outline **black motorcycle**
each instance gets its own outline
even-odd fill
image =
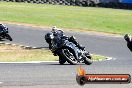
[[[78,63],[84,63],[88,65],[92,64],[92,60],[91,60],[92,58],[90,54],[84,50],[80,49],[72,42],[68,41],[68,38],[63,36],[62,37],[54,36],[54,34],[52,33],[48,33],[45,35],[45,39],[46,41],[49,45],[49,49],[51,49],[51,50],[54,54],[55,56],[59,56],[59,62],[60,64],[64,64],[66,61],[71,64],[74,65]]]
[[[7,39],[11,41],[13,40],[9,34],[8,33],[8,28],[3,30],[0,32],[0,40],[5,39]]]

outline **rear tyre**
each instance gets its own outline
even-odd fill
[[[67,49],[62,49],[62,53],[66,59],[68,63],[70,63],[72,65],[76,65],[78,61],[77,60],[73,52],[73,50],[69,49],[65,48]]]
[[[59,58],[59,62],[62,66],[66,61],[64,58],[60,57]]]

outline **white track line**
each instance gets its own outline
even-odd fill
[[[0,64],[5,64],[3,63],[8,64],[16,64],[14,63],[18,64],[17,63],[23,64],[34,63],[49,63],[47,62],[52,63],[58,63],[58,61],[31,61],[29,62],[0,62]]]
[[[0,64],[32,64],[37,63],[35,64],[40,63],[58,63],[60,61],[28,61],[26,62],[0,62]],[[115,58],[109,58],[105,60],[99,60],[100,61],[115,60],[117,59]],[[97,60],[93,60],[93,61],[97,61]]]
[[[111,57],[109,57],[105,60],[112,60],[114,58]]]

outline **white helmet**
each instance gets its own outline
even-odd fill
[[[52,30],[57,30],[57,28],[58,27],[54,26],[53,25]]]
[[[55,26],[53,26],[52,29],[57,29],[57,27]]]
[[[57,28],[58,27],[54,26],[52,27],[52,31],[50,32],[55,33],[56,33]]]

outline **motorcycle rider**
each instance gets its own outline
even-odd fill
[[[2,24],[0,24],[0,35],[1,35],[3,31],[8,31],[8,28],[6,27]]]
[[[124,36],[124,38],[126,41],[127,42],[127,46],[130,50],[132,53],[132,37],[127,34]]]
[[[70,37],[64,35],[64,32],[60,29],[59,29],[55,26],[53,26],[52,29],[52,31],[51,31],[55,37],[56,36],[58,37],[56,38],[66,39],[71,42],[75,44],[79,49],[84,50],[85,47],[82,46],[77,42],[75,37],[74,36],[70,36]],[[57,43],[59,42],[57,41],[56,41]],[[57,39],[57,40],[58,40],[59,39]]]
[[[61,37],[64,36],[63,32],[60,28],[59,30],[55,25],[54,27],[53,25],[52,30],[51,32],[56,36],[57,35]]]

